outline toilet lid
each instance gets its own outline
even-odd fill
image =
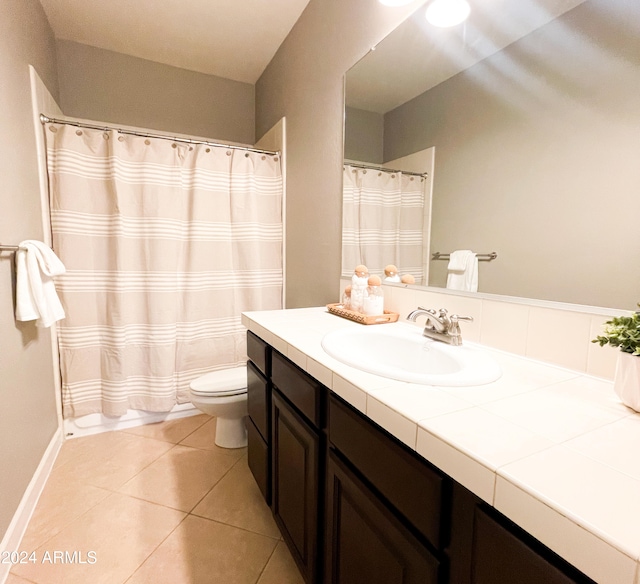
[[[236,367],[237,368],[219,370],[205,374],[191,381],[190,386],[191,392],[197,395],[206,395],[227,396],[238,395],[247,392],[247,371],[246,366]]]

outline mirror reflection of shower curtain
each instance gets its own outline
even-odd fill
[[[343,180],[342,273],[342,277],[349,278],[358,264],[367,265],[370,274],[383,275],[385,265],[395,264],[402,274],[412,274],[418,284],[423,282],[423,231],[426,181],[421,177],[374,169],[362,169],[345,164]]]
[[[241,323],[241,311],[282,308],[282,181],[279,157],[203,144],[190,144],[47,123],[47,158],[50,186],[53,247],[66,266],[68,272],[55,282],[68,317],[58,325],[65,418],[98,412],[118,417],[130,409],[167,412],[177,403],[189,402],[188,383],[203,373],[246,363],[246,332]]]

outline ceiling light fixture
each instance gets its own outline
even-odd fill
[[[467,18],[470,12],[470,6],[466,0],[433,0],[426,9],[426,18],[430,24],[439,27],[450,27],[461,23]]]

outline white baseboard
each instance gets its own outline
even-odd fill
[[[117,417],[110,417],[100,413],[91,414],[77,418],[64,419],[64,438],[75,438],[104,432],[129,428],[151,423],[165,421],[200,414],[201,412],[190,403],[175,405],[170,412],[151,412],[139,410],[129,410],[125,415]]]
[[[0,551],[19,551],[21,542],[29,522],[52,469],[64,439],[61,427],[54,434],[24,494],[9,526],[0,544]],[[0,564],[0,584],[4,584],[9,574],[10,564]]]

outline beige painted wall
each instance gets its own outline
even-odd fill
[[[343,147],[343,74],[420,4],[421,0],[401,8],[386,7],[373,0],[312,0],[256,84],[256,136],[260,137],[284,115],[287,119],[287,244],[286,296],[288,307],[312,306],[337,301],[341,256],[341,219]]]
[[[345,120],[344,159],[379,164],[384,163],[384,116],[376,112],[371,112],[347,106],[345,114]]]
[[[614,4],[623,12],[616,15],[611,0],[590,0],[498,53],[385,115],[385,159],[431,146],[436,146],[431,249],[447,252],[457,249],[472,249],[484,253],[498,251],[498,260],[479,264],[479,289],[483,292],[634,310],[640,298],[640,241],[637,224],[640,213],[640,29],[640,4],[618,1]],[[445,286],[447,261],[431,261],[430,285]]]
[[[254,85],[195,72],[69,41],[58,40],[57,45],[61,108],[67,116],[204,137],[225,141],[254,144]]]
[[[1,0],[0,5],[0,152],[0,174],[2,181],[0,192],[0,243],[15,244],[26,239],[43,239],[36,148],[31,106],[29,63],[34,66],[55,97],[58,93],[54,37],[38,0]],[[3,252],[0,256],[0,420],[0,503],[0,538],[4,534],[31,478],[57,428],[57,419],[53,385],[52,357],[49,330],[37,330],[33,323],[15,323],[11,255]]]

